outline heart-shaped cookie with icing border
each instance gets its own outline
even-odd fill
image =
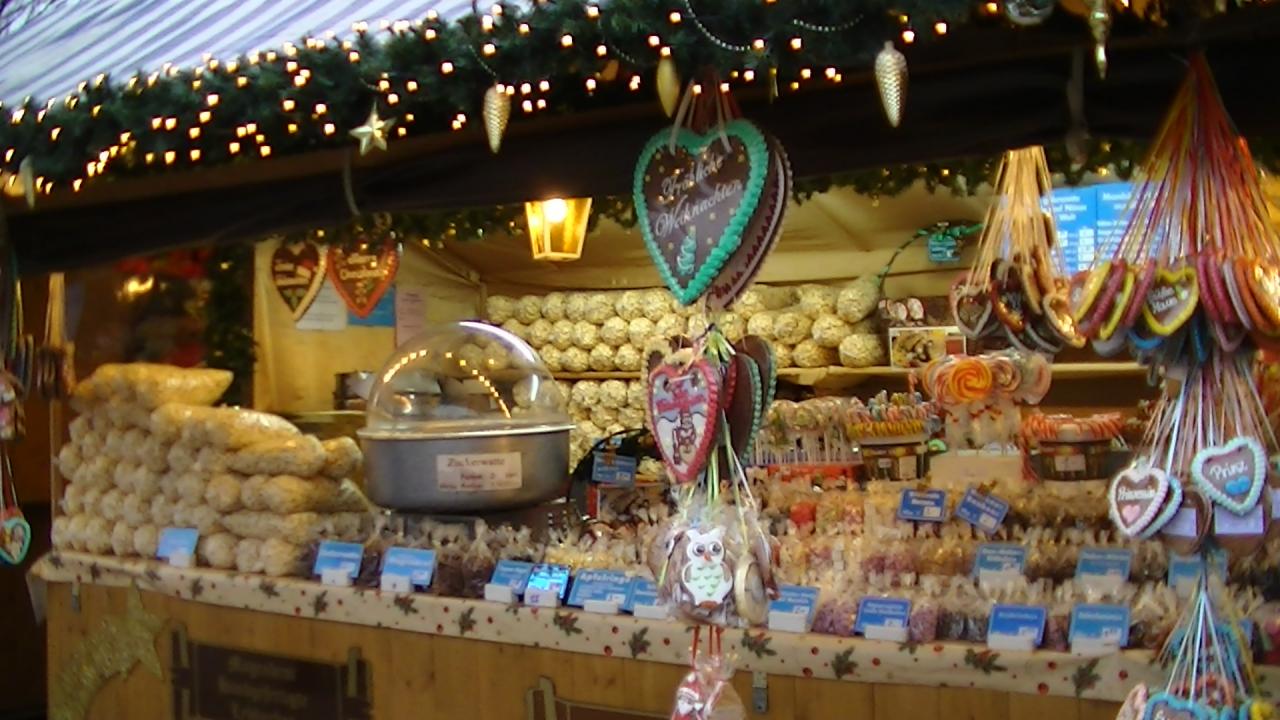
[[[648,384],[648,407],[655,443],[671,476],[680,484],[693,482],[705,466],[719,432],[720,402],[720,380],[717,370],[705,358],[698,358],[685,367],[671,362],[662,362],[650,372]]]
[[[1101,324],[1096,336],[1105,340],[1116,333],[1126,315],[1136,284],[1136,273],[1132,267],[1125,267],[1120,289],[1118,291],[1112,304],[1112,308],[1108,318]]]
[[[1110,486],[1108,496],[1110,514],[1113,522],[1122,533],[1129,537],[1137,537],[1149,526],[1159,513],[1162,505],[1169,491],[1169,478],[1163,470],[1150,466],[1142,467],[1130,466],[1116,475]]]
[[[1129,691],[1116,716],[1116,720],[1142,720],[1148,700],[1148,687],[1142,683],[1138,683]]]
[[[1255,330],[1255,325],[1251,315],[1248,310],[1238,282],[1234,262],[1229,258],[1224,260],[1221,266],[1224,284],[1229,299],[1241,324],[1249,331]]]
[[[1044,317],[1047,323],[1062,341],[1071,347],[1079,349],[1084,347],[1088,342],[1087,338],[1080,333],[1071,314],[1069,301],[1067,295],[1068,289],[1063,285],[1045,296],[1043,301]]]
[[[714,311],[724,310],[734,303],[752,282],[781,235],[782,222],[790,197],[792,176],[788,158],[780,142],[770,136],[768,140],[772,155],[772,162],[758,208],[745,232],[741,243],[711,284],[706,293],[707,307]]]
[[[1211,500],[1238,515],[1245,515],[1257,505],[1265,484],[1268,465],[1265,452],[1256,438],[1249,436],[1239,436],[1220,445],[1203,448],[1194,455],[1191,465],[1192,480]]]
[[[1156,692],[1149,697],[1142,720],[1217,720],[1216,715],[1203,705],[1167,692]]]
[[[1199,297],[1200,303],[1211,322],[1219,323],[1229,322],[1221,305],[1222,298],[1219,294],[1220,287],[1215,287],[1213,269],[1215,265],[1212,254],[1206,252],[1198,255],[1191,259],[1196,268],[1198,286],[1200,290]]]
[[[682,305],[690,305],[705,293],[738,248],[760,204],[771,163],[771,153],[763,132],[746,120],[733,120],[704,135],[685,129],[661,131],[651,138],[639,155],[633,181],[633,196],[638,224],[648,252],[664,282]]]
[[[1133,328],[1142,316],[1142,310],[1145,304],[1145,299],[1156,277],[1157,265],[1153,262],[1144,263],[1136,274],[1137,281],[1128,303],[1123,322],[1123,327]]]
[[[32,531],[28,522],[22,514],[15,512],[4,519],[0,524],[0,564],[18,565],[24,561],[29,551],[32,539]]]
[[[1280,334],[1280,326],[1272,322],[1268,314],[1263,310],[1262,301],[1256,294],[1257,290],[1253,276],[1257,260],[1252,258],[1237,258],[1234,263],[1236,281],[1245,309],[1253,323],[1255,332],[1273,336]]]
[[[961,274],[952,284],[949,294],[951,309],[955,324],[969,337],[974,338],[979,337],[988,326],[992,313],[991,295],[978,286],[967,288],[967,278]]]
[[[1100,294],[1110,274],[1112,265],[1111,261],[1107,260],[1095,266],[1082,276],[1077,276],[1072,278],[1073,291],[1071,295],[1073,303],[1073,316],[1078,325],[1082,323],[1092,312]]]
[[[1138,537],[1142,539],[1149,539],[1155,536],[1173,517],[1182,505],[1183,499],[1183,490],[1181,481],[1174,477],[1168,475],[1168,493],[1158,513],[1146,528]]]
[[[1111,315],[1120,291],[1124,286],[1125,280],[1128,275],[1127,263],[1121,259],[1116,259],[1111,262],[1111,270],[1094,304],[1093,311],[1083,320],[1080,331],[1090,337],[1096,337],[1102,326]]]
[[[1252,265],[1251,284],[1255,301],[1272,326],[1280,327],[1280,269],[1273,264],[1256,261]]]
[[[1178,330],[1190,320],[1199,304],[1199,292],[1196,269],[1189,264],[1175,270],[1163,268],[1157,269],[1156,276],[1144,301],[1143,314],[1148,326],[1154,333],[1165,336],[1169,336]]]

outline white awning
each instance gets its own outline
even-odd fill
[[[105,72],[119,82],[137,72],[148,73],[162,69],[166,63],[185,69],[200,64],[206,54],[224,60],[331,32],[341,37],[353,36],[352,23],[367,22],[371,30],[379,29],[383,21],[421,21],[432,9],[447,21],[471,12],[471,0],[58,0],[32,14],[11,6],[13,22],[0,36],[0,101],[14,105],[29,96],[38,104],[73,92],[78,84]]]

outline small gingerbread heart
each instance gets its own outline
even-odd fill
[[[1196,453],[1191,464],[1192,480],[1211,500],[1238,515],[1245,515],[1257,505],[1266,481],[1267,467],[1266,455],[1259,441],[1252,436],[1238,436],[1223,444],[1203,448]]]
[[[698,358],[685,367],[663,361],[650,372],[648,386],[648,407],[655,443],[672,477],[679,483],[693,482],[705,466],[719,432],[720,402],[720,380],[718,371],[704,358]]]
[[[1144,302],[1143,314],[1149,328],[1158,335],[1168,336],[1173,334],[1189,321],[1199,305],[1199,291],[1196,268],[1188,263],[1177,270],[1159,268]]]
[[[1143,467],[1131,466],[1117,474],[1110,485],[1108,499],[1113,522],[1122,533],[1130,537],[1138,537],[1157,516],[1169,490],[1169,478],[1163,470],[1150,466]]]

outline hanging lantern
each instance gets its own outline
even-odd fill
[[[585,239],[592,200],[588,198],[570,199],[553,198],[548,200],[526,202],[526,213],[531,243],[532,255],[535,260],[566,261],[580,259]]]

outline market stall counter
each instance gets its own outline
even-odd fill
[[[34,573],[48,582],[49,654],[53,718],[194,718],[245,717],[407,718],[423,715],[446,718],[590,718],[601,720],[668,716],[671,690],[687,672],[691,628],[681,623],[416,594],[324,586],[308,580],[262,577],[209,569],[176,568],[147,560],[109,558],[61,551],[43,558]],[[1163,673],[1148,651],[1133,650],[1092,658],[1054,652],[995,652],[956,642],[922,646],[802,633],[738,630],[724,634],[725,651],[740,658],[734,686],[750,707],[748,717],[774,718],[889,717],[1072,720],[1110,719],[1133,682],[1159,683]],[[1277,686],[1277,674],[1268,668],[1260,676],[1262,688]]]

